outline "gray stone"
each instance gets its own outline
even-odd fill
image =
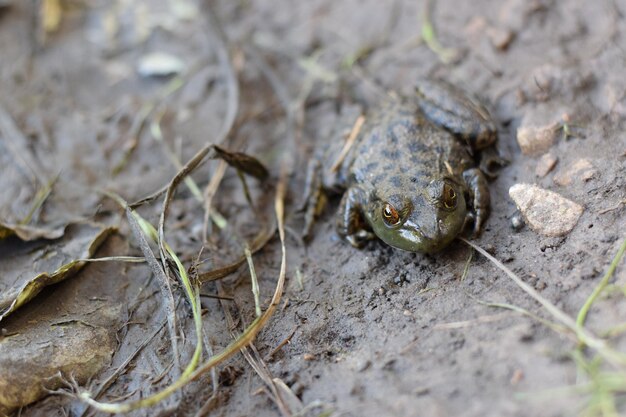
[[[582,206],[554,192],[543,189],[535,185],[527,184],[516,184],[509,189],[509,194],[522,214],[526,222],[532,230],[545,236],[562,236],[567,234],[574,228],[578,221],[584,210]]]
[[[561,116],[562,112],[544,105],[541,105],[528,110],[524,116],[517,130],[517,140],[523,154],[528,155],[536,155],[547,152],[551,148],[555,141],[561,125]]]

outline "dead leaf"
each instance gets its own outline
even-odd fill
[[[23,241],[31,241],[39,239],[44,239],[53,240],[62,237],[65,231],[66,225],[53,228],[48,228],[24,225],[4,223],[0,222],[0,240],[5,239],[11,236],[16,236]]]
[[[256,178],[262,180],[266,179],[269,175],[267,168],[256,158],[241,152],[234,152],[228,151],[216,145],[214,148],[218,157],[225,161],[228,165]]]
[[[92,257],[98,248],[116,228],[99,225],[87,224],[75,224],[67,227],[66,232],[62,239],[33,251],[33,246],[39,242],[18,242],[10,240],[0,241],[0,257],[3,261],[0,265],[0,321],[33,298],[45,287],[64,280],[78,271],[84,266],[85,262],[79,260]]]

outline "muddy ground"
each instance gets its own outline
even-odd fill
[[[592,379],[575,361],[576,343],[571,336],[511,310],[486,306],[482,302],[513,304],[550,320],[551,315],[484,258],[474,253],[464,274],[471,250],[460,241],[435,256],[401,252],[376,241],[359,251],[336,237],[333,216],[338,201],[332,199],[307,246],[297,238],[304,219],[298,212],[308,160],[318,142],[341,137],[354,123],[354,109],[375,106],[380,89],[409,96],[416,76],[438,75],[477,94],[487,104],[498,124],[500,150],[511,162],[490,185],[494,210],[477,242],[564,312],[574,317],[607,270],[626,234],[626,78],[626,1],[438,0],[430,16],[443,51],[434,51],[421,36],[425,15],[423,2],[334,1],[157,1],[63,2],[60,22],[45,16],[38,2],[11,2],[0,9],[0,167],[0,221],[14,224],[26,216],[41,185],[59,176],[31,223],[51,228],[71,223],[60,240],[24,242],[14,237],[2,243],[0,291],[7,293],[18,277],[34,275],[41,259],[57,256],[94,221],[119,228],[100,248],[97,256],[142,255],[121,209],[95,190],[108,189],[133,202],[162,188],[177,172],[165,149],[184,163],[208,142],[217,142],[233,108],[238,115],[227,139],[228,146],[257,156],[272,172],[266,184],[248,179],[256,209],[271,216],[274,188],[285,158],[290,171],[287,200],[287,281],[281,305],[253,344],[271,377],[280,379],[297,398],[278,390],[288,406],[278,407],[273,393],[240,353],[161,403],[133,415],[173,415],[464,416],[525,416],[620,415],[626,406],[618,394],[612,411],[593,388]],[[103,401],[125,401],[145,397],[172,383],[179,371],[172,359],[164,298],[148,267],[130,263],[108,262],[87,265],[70,279],[48,288],[1,322],[0,378],[17,372],[17,394],[60,370],[94,393],[137,348],[148,343],[102,394]],[[207,242],[202,241],[204,206],[181,184],[166,222],[166,239],[189,268],[199,258],[201,272],[227,264],[242,254],[242,241],[252,239],[266,220],[249,209],[235,171],[229,168],[212,203],[230,224],[224,232],[213,226]],[[219,284],[207,283],[201,292],[234,297],[222,301],[202,296],[205,343],[214,353],[221,352],[255,315],[248,269],[243,267]],[[549,238],[527,227],[515,231],[510,224],[517,211],[507,191],[515,183],[535,183],[582,205],[585,210],[570,234]],[[593,305],[586,326],[598,336],[624,322],[626,267],[620,266],[612,277],[613,284]],[[280,244],[276,237],[254,257],[264,310],[273,292],[280,269]],[[21,416],[84,415],[86,405],[68,396],[49,396],[21,409]],[[177,338],[183,367],[188,361],[196,341],[189,306],[179,285],[173,284],[181,335]],[[527,126],[549,127],[550,136],[532,156],[521,153],[515,132]],[[219,163],[210,160],[194,172],[193,178],[202,190],[214,176]],[[153,51],[175,55],[152,68],[139,75],[141,59]],[[554,169],[540,178],[534,170],[546,151],[559,159]],[[160,200],[138,211],[156,226],[161,208]],[[606,340],[618,351],[626,350],[626,340],[618,334]],[[602,362],[599,369],[623,377],[623,370]],[[569,167],[585,158],[585,171],[570,174]],[[154,122],[159,120],[164,141],[159,141]],[[178,72],[178,76],[154,76],[157,71]],[[236,74],[238,96],[228,75]]]

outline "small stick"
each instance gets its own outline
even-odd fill
[[[343,162],[349,151],[353,145],[365,121],[365,117],[361,114],[356,120],[350,133],[341,151],[339,156],[333,165],[330,170],[333,173],[337,171]]]

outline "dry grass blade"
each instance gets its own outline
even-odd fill
[[[204,198],[205,203],[204,204],[203,233],[202,232],[203,242],[207,242],[209,231],[209,220],[214,214],[212,207],[212,200],[217,191],[225,173],[227,166],[225,161],[221,160],[215,170],[211,180],[205,189]],[[226,225],[226,221],[224,219],[224,226]],[[218,227],[223,228],[218,225]]]
[[[360,115],[355,122],[347,139],[337,159],[333,165],[329,170],[333,173],[337,171],[343,162],[349,151],[353,145],[365,121],[365,117],[362,115]]]
[[[558,308],[548,300],[542,296],[533,288],[527,284],[499,261],[479,246],[459,236],[459,239],[480,253],[506,274],[510,278],[523,290],[539,303],[554,317],[576,336],[580,342],[595,350],[605,358],[608,362],[617,367],[626,367],[626,356],[610,348],[604,340],[598,338],[592,334],[586,329],[577,325],[576,321]]]
[[[246,244],[244,251],[247,262],[249,267],[251,279],[252,292],[254,297],[255,303],[255,312],[257,317],[261,316],[260,293],[259,286],[257,277],[252,257],[252,254],[248,246]]]
[[[218,280],[234,272],[246,262],[246,256],[244,254],[234,262],[230,264],[207,272],[201,273],[198,276],[198,281],[201,283]],[[272,222],[264,229],[259,232],[249,247],[251,254],[254,254],[263,248],[274,236],[276,229],[276,223]]]
[[[287,175],[283,174],[277,188],[275,203],[275,212],[281,244],[282,255],[279,275],[274,294],[266,311],[252,322],[240,336],[230,344],[220,353],[214,356],[190,373],[186,373],[173,383],[159,392],[140,400],[123,403],[103,403],[94,400],[88,392],[79,393],[79,398],[100,411],[111,413],[124,413],[155,405],[189,383],[200,378],[207,372],[237,353],[244,347],[251,343],[273,314],[280,303],[284,287],[286,272],[286,253],[284,223],[284,199],[287,179]]]
[[[249,346],[243,348],[241,351],[247,361],[250,365],[263,381],[269,389],[269,394],[271,399],[277,406],[284,417],[292,417],[292,410],[299,410],[303,407],[301,403],[293,393],[286,385],[282,386],[276,383],[276,379],[272,377],[271,373],[255,346],[252,342]],[[258,283],[252,260],[252,255],[246,246],[245,253],[250,267],[252,282],[252,289],[255,299],[255,305],[258,318],[261,314],[260,305],[258,297]],[[235,324],[231,314],[224,302],[221,302],[226,317],[229,324],[229,328],[234,329]],[[296,398],[297,402],[291,401],[288,404],[283,397],[285,397],[289,400]],[[221,286],[218,282],[218,291],[222,295]]]
[[[129,222],[133,234],[138,243],[143,254],[154,275],[158,278],[159,287],[164,301],[164,307],[168,322],[168,329],[173,352],[173,357],[176,370],[180,371],[180,366],[178,350],[178,342],[174,300],[169,280],[160,264],[149,245],[147,240],[143,233],[138,219],[130,209],[126,207],[126,216]]]
[[[506,303],[501,303],[487,302],[477,299],[470,294],[467,295],[472,298],[478,303],[486,306],[491,307],[507,309],[532,318],[537,321],[559,333],[564,334],[568,334],[569,332],[567,328],[558,324],[545,319],[521,307]]]
[[[611,263],[607,271],[579,312],[576,323],[581,328],[584,324],[588,313],[592,305],[608,284],[624,254],[626,251],[626,239],[625,239]]]

